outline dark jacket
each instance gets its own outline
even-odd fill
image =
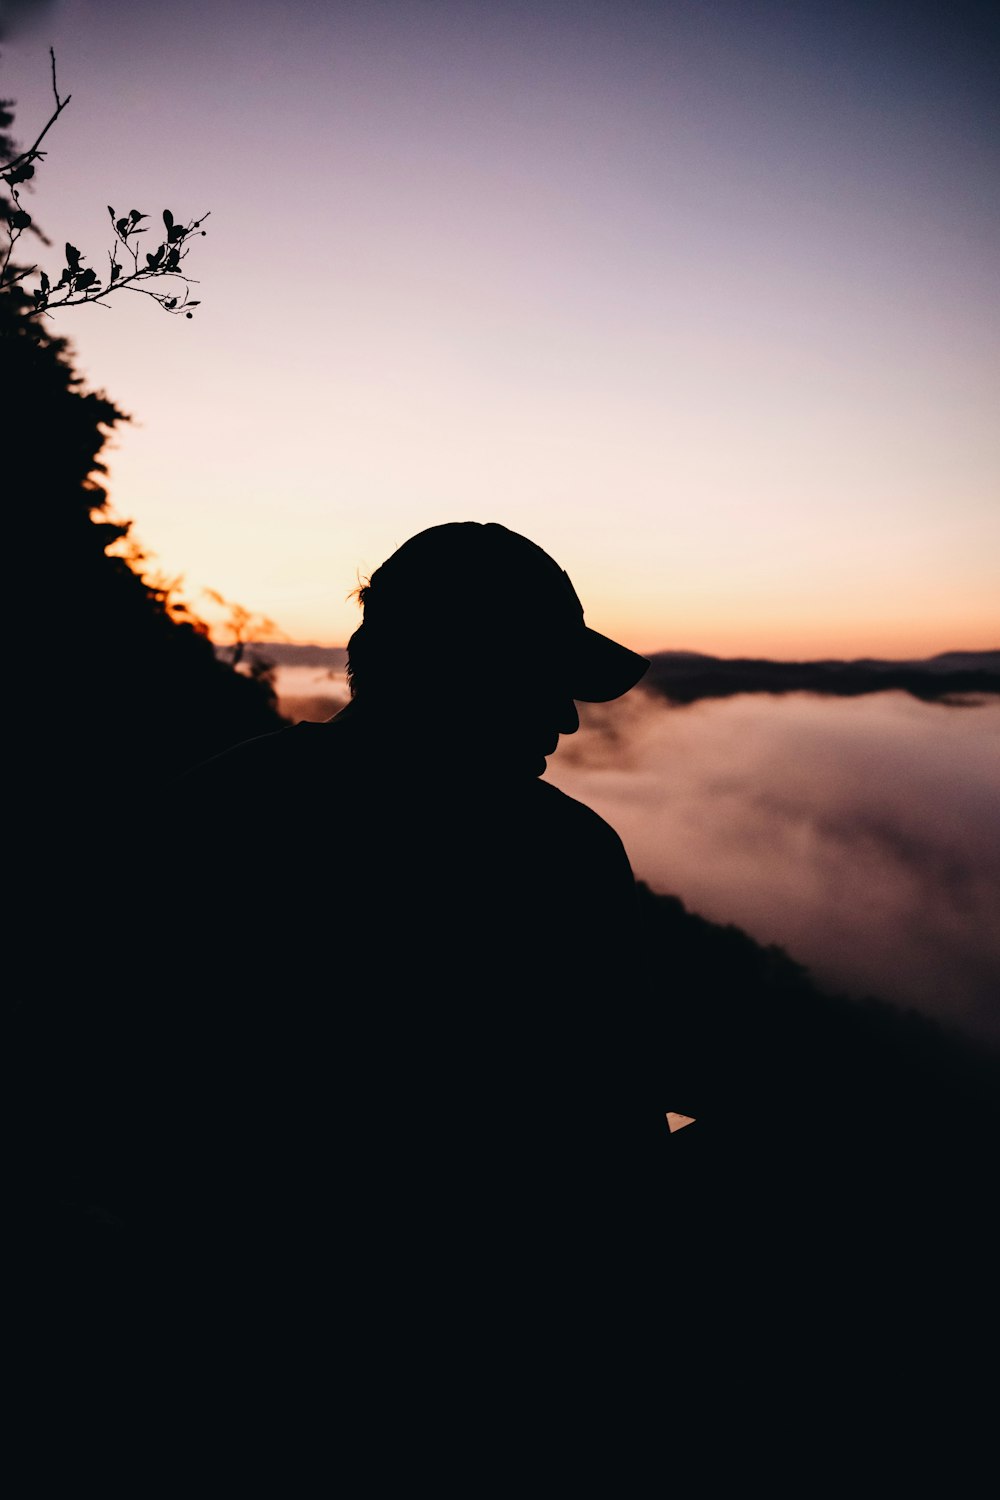
[[[171,821],[189,864],[204,872],[200,902],[167,878],[148,896],[149,947],[171,954],[171,971],[185,976],[167,1010],[176,1086],[164,1115],[161,1149],[175,1212],[220,1234],[262,1214],[324,1237],[353,1224],[354,1249],[368,1260],[402,1218],[425,1225],[432,1260],[443,1243],[467,1242],[464,1264],[491,1261],[504,1235],[533,1245],[533,1255],[572,1252],[632,1196],[646,1197],[665,1106],[641,1071],[647,1063],[632,968],[636,943],[635,882],[620,839],[602,818],[533,775],[457,766],[370,732],[362,715],[348,712],[324,724],[304,724],[242,744],[186,776],[173,793]]]

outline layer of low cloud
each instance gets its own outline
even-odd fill
[[[744,697],[674,709],[639,691],[617,704],[590,708],[579,736],[564,741],[550,763],[549,779],[599,812],[621,833],[638,877],[715,921],[736,923],[761,941],[778,943],[823,981],[854,993],[874,993],[1000,1040],[1000,718],[1000,703],[959,709],[923,704],[896,692],[848,702],[798,694],[787,698]]]
[[[276,670],[275,681],[282,713],[294,720],[322,721],[331,717],[343,707],[349,699],[349,691],[345,672],[329,670],[311,665],[282,665]]]

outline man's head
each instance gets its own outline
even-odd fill
[[[559,733],[571,732],[579,725],[573,701],[608,701],[627,692],[647,670],[648,661],[585,626],[583,610],[568,577],[544,551],[524,537],[496,523],[465,522],[435,526],[406,541],[359,592],[365,618],[347,647],[352,695],[360,702],[411,710],[424,704],[475,731],[489,723],[493,734],[505,724],[529,731],[540,754],[551,753]]]

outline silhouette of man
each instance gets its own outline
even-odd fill
[[[189,1016],[176,1107],[168,1112],[166,1155],[176,1174],[168,1200],[199,1236],[248,1237],[275,1247],[292,1233],[301,1254],[328,1254],[332,1236],[355,1287],[378,1285],[402,1320],[431,1297],[452,1310],[469,1305],[554,1305],[632,1234],[655,1194],[665,1104],[651,1075],[633,961],[637,942],[634,878],[619,837],[599,816],[539,778],[559,738],[580,726],[574,700],[609,701],[630,690],[648,668],[645,659],[590,629],[568,576],[535,544],[498,524],[458,523],[429,528],[402,545],[359,592],[365,615],[349,644],[350,704],[327,723],[305,723],[246,742],[184,777],[175,810],[180,836],[196,859],[225,872],[221,890],[168,923]]]

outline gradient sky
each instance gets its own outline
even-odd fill
[[[204,303],[191,321],[168,318],[138,295],[59,315],[88,378],[137,418],[117,436],[111,471],[112,503],[196,600],[205,585],[272,617],[292,639],[341,644],[358,620],[346,594],[412,532],[448,519],[498,520],[535,538],[569,570],[593,624],[635,646],[778,655],[913,655],[1000,643],[1000,34],[990,6],[727,0],[589,3],[429,0],[262,4],[257,0],[180,0],[158,9],[120,0],[22,1],[7,17],[0,92],[18,100],[18,136],[31,139],[50,109],[47,46],[56,46],[61,88],[74,99],[54,130],[29,208],[60,247],[68,237],[96,267],[105,263],[107,208],[212,216],[189,261]],[[58,272],[56,248],[39,262]]]

